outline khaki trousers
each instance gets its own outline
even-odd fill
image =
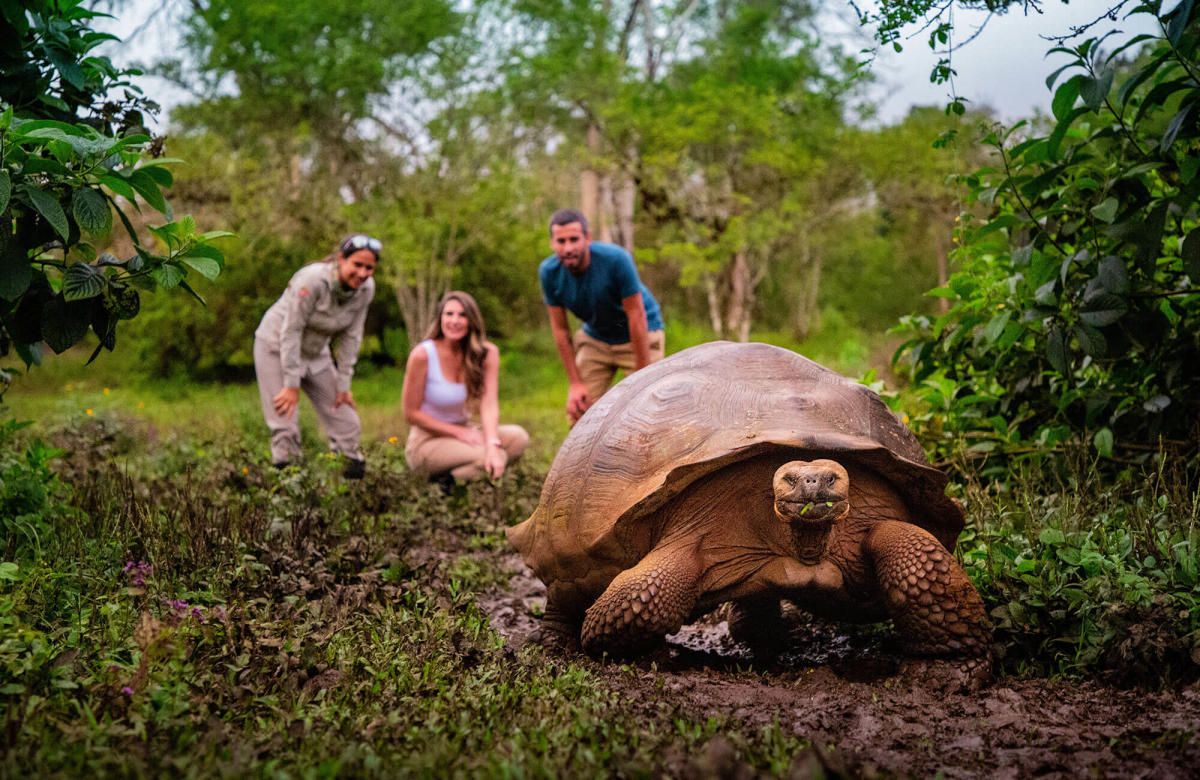
[[[576,364],[582,380],[586,386],[590,400],[593,404],[610,388],[618,368],[623,369],[626,375],[635,369],[636,361],[632,343],[611,344],[589,337],[581,327],[573,336]],[[664,358],[665,340],[664,330],[648,332],[650,359],[651,364]]]
[[[256,338],[254,348],[254,361],[262,411],[271,432],[271,455],[273,463],[291,462],[301,458],[301,433],[298,407],[288,419],[280,416],[274,411],[273,398],[283,387],[283,371],[279,352]],[[335,410],[332,408],[337,396],[337,376],[336,369],[331,362],[326,368],[302,378],[300,388],[312,403],[332,451],[360,460],[364,458],[360,448],[361,423],[355,409],[344,403]]]
[[[484,473],[486,448],[481,446],[472,446],[452,437],[436,435],[418,426],[412,426],[406,445],[405,454],[408,465],[412,471],[431,475],[449,473],[457,479],[472,479]],[[497,431],[507,463],[514,461],[522,455],[529,442],[529,435],[521,426],[513,424],[500,424]]]

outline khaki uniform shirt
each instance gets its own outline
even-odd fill
[[[342,290],[336,261],[308,264],[294,274],[282,296],[265,313],[254,336],[280,355],[284,387],[300,387],[302,377],[313,375],[333,366],[333,354],[337,356],[337,391],[349,391],[362,339],[365,317],[375,289],[374,278],[368,278],[357,291]]]

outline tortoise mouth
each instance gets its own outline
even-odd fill
[[[848,509],[848,500],[844,499],[839,500],[829,499],[825,500],[791,499],[778,498],[775,502],[776,514],[784,521],[790,523],[818,523],[827,521],[842,516]]]

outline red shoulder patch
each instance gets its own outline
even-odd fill
[[[306,286],[302,286],[297,294],[301,297],[305,297],[308,293],[308,290]]]

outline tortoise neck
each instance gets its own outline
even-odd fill
[[[813,523],[791,523],[792,539],[796,549],[796,556],[799,561],[806,564],[814,564],[820,561],[824,553],[832,525],[831,521]]]

